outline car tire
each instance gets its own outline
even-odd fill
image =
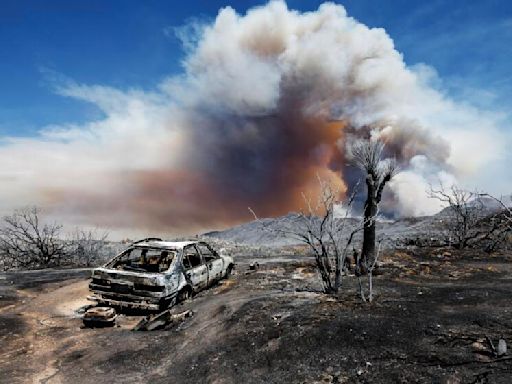
[[[159,306],[160,307],[160,311],[166,310],[172,307],[176,304],[176,298],[172,298],[174,299],[166,299],[162,301],[161,302]]]
[[[191,290],[188,288],[184,288],[178,293],[177,300],[178,304],[180,302],[184,302],[190,299],[191,297]]]
[[[233,269],[233,265],[231,264],[230,264],[227,269],[226,271],[225,278],[229,278],[232,273]]]

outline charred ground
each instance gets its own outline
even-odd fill
[[[83,383],[117,382],[192,383],[204,382],[219,383],[345,382],[378,383],[415,382],[508,383],[512,374],[512,362],[508,357],[497,359],[491,355],[485,338],[512,340],[511,303],[512,285],[511,256],[506,254],[477,254],[473,251],[457,252],[437,249],[386,252],[376,283],[378,296],[373,304],[362,304],[357,297],[354,277],[345,277],[343,293],[337,298],[322,294],[312,259],[300,256],[270,258],[238,255],[238,272],[225,282],[176,307],[174,311],[193,310],[195,315],[183,323],[170,329],[151,332],[130,331],[139,318],[134,316],[121,316],[117,328],[81,329],[81,318],[75,311],[84,304],[87,291],[87,270],[15,272],[2,274],[0,282],[2,291],[0,315],[1,329],[0,382]],[[249,263],[256,261],[261,264],[257,271],[246,274]]]

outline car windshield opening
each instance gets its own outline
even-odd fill
[[[168,270],[173,260],[176,255],[176,251],[171,250],[167,250],[147,248],[133,248],[125,251],[121,256],[108,266],[115,269],[131,271],[148,272],[152,273],[157,272],[163,272]]]

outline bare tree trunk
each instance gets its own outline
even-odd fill
[[[369,290],[368,301],[371,303],[373,299],[373,269],[372,267],[369,271],[368,276],[368,284]]]
[[[364,302],[366,302],[366,297],[364,291],[363,285],[362,282],[361,277],[359,274],[358,279],[359,291],[361,299]]]
[[[364,219],[363,242],[362,252],[359,265],[360,271],[362,274],[366,273],[366,266],[371,264],[373,262],[375,255],[376,233],[376,224],[377,204],[375,186],[373,180],[369,177],[367,180],[367,197],[364,210]]]
[[[331,293],[333,292],[333,288],[331,283],[331,279],[330,277],[324,261],[324,255],[319,255],[321,254],[317,253],[315,255],[316,265],[317,263],[317,269],[319,270],[321,277],[322,280],[324,293]]]
[[[341,255],[337,255],[335,271],[335,278],[334,291],[336,294],[339,290],[341,286],[342,274],[342,259]]]

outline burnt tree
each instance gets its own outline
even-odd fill
[[[362,223],[354,223],[350,221],[352,205],[358,191],[359,181],[354,187],[352,193],[342,205],[339,199],[341,192],[334,185],[318,178],[321,192],[316,200],[302,194],[305,205],[305,209],[294,215],[292,225],[274,228],[267,226],[268,222],[259,219],[254,211],[249,208],[256,221],[261,221],[262,229],[282,236],[296,239],[307,245],[315,259],[317,269],[320,275],[324,293],[335,294],[340,291],[342,284],[342,275],[346,267],[347,255],[355,235],[363,229]]]
[[[0,258],[4,269],[15,268],[35,268],[59,265],[66,252],[66,243],[60,239],[62,229],[62,225],[55,223],[42,222],[41,218],[40,211],[37,207],[28,207],[23,209],[17,210],[11,215],[3,217],[3,222],[0,227]]]
[[[435,189],[431,184],[428,194],[429,197],[440,201],[443,205],[447,205],[445,224],[450,235],[450,244],[459,249],[463,249],[467,247],[469,243],[479,236],[478,223],[486,214],[486,210],[482,200],[477,192],[472,192],[455,185],[451,185],[448,189],[440,182],[439,188]]]
[[[455,185],[447,187],[440,182],[437,189],[430,185],[429,197],[439,200],[446,207],[443,211],[445,217],[443,221],[446,229],[450,236],[448,244],[458,249],[473,247],[481,248],[487,252],[492,252],[505,245],[512,230],[512,210],[504,201],[486,193],[472,192]]]
[[[378,208],[385,185],[395,176],[398,170],[395,159],[382,159],[383,152],[385,144],[381,141],[377,139],[360,140],[353,141],[349,147],[349,153],[353,163],[365,173],[365,180],[367,189],[367,193],[364,208],[364,218],[363,243],[361,255],[356,265],[359,273],[365,273],[367,268],[365,266],[371,264],[375,258],[376,246],[376,219],[378,212]]]

